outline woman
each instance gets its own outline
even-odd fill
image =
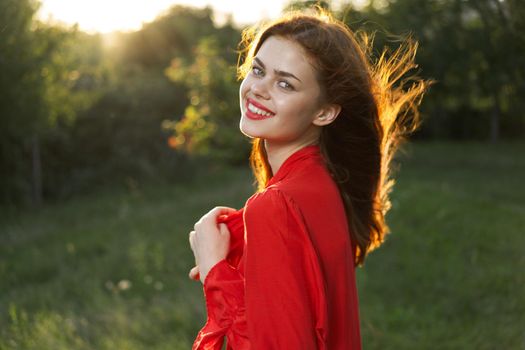
[[[198,265],[190,271],[190,277],[202,281],[209,318],[194,342],[193,349],[221,349],[226,336],[229,349],[361,349],[354,266],[362,264],[368,252],[381,244],[388,229],[385,223],[385,214],[389,207],[388,193],[392,185],[389,175],[390,160],[403,135],[417,127],[417,106],[429,82],[415,80],[408,90],[399,79],[414,66],[415,45],[408,42],[386,59],[382,58],[374,64],[369,62],[366,37],[360,45],[346,25],[321,12],[313,15],[289,14],[257,31],[244,32],[248,53],[238,72],[243,79],[240,89],[241,120],[239,129],[253,140],[251,163],[259,188],[240,210],[224,207],[214,208],[197,222],[189,238]]]

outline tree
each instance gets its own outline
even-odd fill
[[[424,99],[423,110],[430,118],[422,126],[428,136],[466,138],[488,138],[494,142],[499,139],[503,125],[507,135],[523,133],[524,120],[521,112],[523,104],[519,92],[523,92],[524,80],[523,66],[520,62],[525,54],[524,36],[520,30],[524,28],[525,7],[522,2],[511,0],[431,0],[427,1],[407,0],[388,0],[381,7],[374,1],[361,12],[364,18],[361,23],[372,24],[382,32],[401,34],[411,32],[420,43],[417,61],[422,69],[423,74],[438,81]]]
[[[33,204],[41,204],[43,193],[43,182],[45,165],[42,160],[42,139],[56,131],[56,126],[61,122],[72,123],[77,113],[89,107],[98,96],[96,89],[87,83],[89,76],[92,72],[84,71],[85,63],[97,52],[81,53],[78,44],[80,40],[84,39],[76,27],[70,28],[54,27],[32,20],[39,3],[27,0],[18,1],[7,0],[0,3],[1,20],[4,25],[0,47],[3,58],[0,62],[0,109],[1,117],[0,143],[1,147],[0,164],[2,170],[1,201],[11,202],[31,192]]]
[[[0,3],[0,21],[1,25],[0,56],[0,167],[1,171],[0,180],[1,200],[6,201],[12,201],[21,192],[30,192],[27,179],[31,168],[30,162],[25,161],[30,140],[37,143],[34,136],[40,127],[45,114],[42,110],[43,102],[42,90],[44,85],[39,78],[42,67],[37,52],[35,37],[31,28],[32,18],[39,5],[33,1],[25,0],[5,0]],[[33,189],[35,202],[40,200],[40,189],[37,179]],[[38,157],[32,163],[38,167]],[[38,177],[38,169],[32,172]],[[33,147],[34,152],[38,152],[38,147]]]
[[[192,63],[186,63],[181,59],[174,59],[170,67],[166,70],[166,74],[174,81],[184,82],[189,88],[189,99],[191,103],[186,109],[181,121],[175,122],[167,120],[163,123],[165,128],[174,132],[171,142],[172,147],[180,149],[191,154],[211,155],[212,157],[234,163],[246,160],[249,152],[248,147],[249,143],[243,138],[238,129],[240,114],[238,103],[238,85],[235,66],[225,60],[219,53],[220,49],[217,40],[212,37],[201,39],[195,51],[195,57]]]

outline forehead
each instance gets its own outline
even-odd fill
[[[289,39],[278,36],[271,36],[264,41],[255,56],[263,62],[267,69],[272,70],[285,71],[293,74],[304,82],[315,81],[315,71],[313,67],[310,63],[304,49],[297,43]]]

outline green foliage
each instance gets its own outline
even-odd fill
[[[311,0],[307,0],[305,1],[291,1],[284,7],[283,11],[300,11],[300,10],[321,8],[325,10],[332,10],[332,5],[331,7],[330,1]]]
[[[191,57],[192,50],[199,38],[211,35],[215,32],[216,28],[212,20],[212,10],[208,8],[201,9],[184,6],[173,6],[164,14],[158,17],[155,21],[145,24],[141,30],[131,33],[122,36],[120,45],[122,46],[119,59],[123,64],[137,64],[143,67],[166,67],[174,56],[187,58]]]
[[[253,191],[249,168],[216,170],[202,167],[188,183],[175,185],[137,186],[94,193],[37,210],[9,212],[0,209],[0,349],[188,349],[206,317],[201,283],[188,280],[187,275],[194,262],[188,243],[188,234],[195,222],[214,205],[224,205],[239,208]],[[525,261],[523,257],[525,212],[522,176],[525,168],[524,143],[503,143],[497,146],[475,143],[414,143],[402,156],[389,219],[392,232],[383,246],[369,256],[363,268],[357,269],[363,345],[365,349],[476,349],[521,349],[524,340],[525,304]]]
[[[33,39],[30,29],[32,16],[36,10],[35,4],[28,1],[8,0],[0,2],[0,36],[0,167],[0,201],[6,201],[25,189],[26,184],[16,177],[21,173],[27,171],[28,165],[19,163],[24,153],[24,146],[19,140],[36,128],[36,122],[41,115],[38,107],[42,104],[39,92],[42,88],[38,76],[40,67],[36,65],[36,59],[33,49]]]
[[[71,122],[78,111],[87,108],[98,95],[96,90],[74,89],[74,81],[81,76],[73,51],[75,44],[81,34],[74,28],[70,29],[48,27],[31,20],[37,8],[35,1],[4,1],[0,3],[2,30],[0,70],[0,113],[2,117],[0,123],[0,168],[2,169],[0,189],[0,201],[11,201],[23,194],[29,192],[31,182],[42,180],[28,177],[31,173],[30,156],[33,156],[33,175],[35,162],[39,162],[39,148],[40,140],[50,134],[60,120]]]
[[[175,59],[166,71],[167,76],[174,81],[185,83],[189,90],[188,95],[191,105],[186,108],[185,113],[181,120],[175,123],[167,121],[162,125],[167,129],[174,131],[174,140],[172,146],[182,149],[191,154],[209,154],[213,157],[223,161],[232,162],[241,162],[247,159],[249,151],[249,144],[242,136],[237,127],[240,116],[238,105],[233,102],[238,100],[238,83],[236,79],[236,68],[219,55],[219,46],[217,40],[210,36],[201,40],[196,48],[194,61],[190,64],[184,63],[183,59]]]
[[[524,16],[525,6],[519,1],[470,0],[421,1],[413,0],[397,0],[393,1],[371,1],[369,6],[360,11],[342,11],[341,16],[346,16],[347,23],[354,29],[364,28],[369,31],[377,30],[376,43],[379,48],[386,44],[395,45],[396,35],[411,33],[420,44],[416,61],[421,69],[421,75],[437,81],[424,99],[422,110],[427,117],[420,135],[424,137],[440,137],[468,139],[490,139],[494,141],[501,137],[515,137],[525,132],[525,118],[522,112],[523,79],[525,79],[525,67],[520,63],[525,55],[525,38],[519,29],[525,25]]]
[[[76,27],[67,28],[41,23],[32,19],[37,4],[25,0],[17,2],[9,1],[0,3],[0,12],[5,16],[2,45],[2,53],[6,59],[0,60],[0,111],[2,115],[0,133],[1,202],[17,203],[28,199],[31,192],[40,191],[47,198],[61,197],[88,190],[93,187],[132,178],[139,179],[180,178],[188,162],[167,147],[168,134],[161,129],[161,121],[168,119],[177,120],[187,102],[185,85],[171,83],[163,72],[174,55],[188,59],[192,56],[193,40],[198,41],[200,35],[209,35],[215,31],[210,9],[198,9],[176,6],[140,31],[106,37],[81,33]],[[228,57],[231,40],[236,40],[231,27],[225,26],[215,36]],[[110,39],[114,44],[106,46]]]
[[[249,141],[239,132],[238,83],[234,78],[240,30],[230,22],[220,27],[214,23],[212,8],[173,7],[138,31],[107,36],[86,34],[74,27],[67,28],[39,22],[33,17],[40,2],[32,0],[2,0],[0,7],[0,202],[19,204],[41,196],[45,199],[61,198],[99,186],[132,181],[180,180],[191,172],[190,163],[211,160],[246,164],[249,152]],[[382,1],[376,0],[361,8],[344,1],[335,14],[356,30],[377,31],[375,43],[379,53],[384,45],[396,47],[398,36],[411,32],[420,43],[417,59],[421,76],[437,80],[424,98],[422,106],[424,122],[416,138],[492,139],[522,137],[525,132],[525,118],[523,113],[525,38],[525,5],[519,0],[432,0],[426,1],[408,0]],[[316,6],[335,9],[329,1],[291,1],[286,8],[295,9]]]
[[[86,110],[100,97],[97,84],[86,84],[87,80],[95,81],[100,80],[103,67],[100,67],[100,45],[95,37],[91,37],[75,29],[66,29],[58,27],[52,27],[36,22],[33,31],[35,37],[37,57],[43,58],[39,79],[42,84],[43,111],[45,111],[45,123],[50,127],[54,127],[60,120],[69,124],[73,123],[77,113]],[[90,48],[95,50],[86,53]]]

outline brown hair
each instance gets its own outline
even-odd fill
[[[319,9],[315,14],[292,12],[258,29],[254,26],[244,31],[241,46],[246,54],[243,64],[238,64],[239,79],[245,77],[250,68],[254,57],[265,40],[271,36],[281,36],[301,45],[317,73],[322,92],[322,102],[341,105],[341,111],[335,121],[323,127],[319,140],[320,148],[328,169],[338,186],[345,207],[351,238],[356,247],[356,263],[361,266],[368,252],[380,245],[389,231],[385,221],[386,212],[390,209],[389,194],[395,181],[391,177],[391,161],[395,152],[407,134],[415,130],[420,122],[417,108],[426,89],[431,83],[414,77],[407,78],[406,73],[416,66],[414,62],[417,44],[409,39],[405,39],[398,49],[390,54],[385,50],[375,62],[371,59],[372,39],[363,33],[356,37],[344,23],[333,18],[328,12]],[[273,175],[267,159],[263,139],[254,138],[250,160],[259,191],[263,190]]]

